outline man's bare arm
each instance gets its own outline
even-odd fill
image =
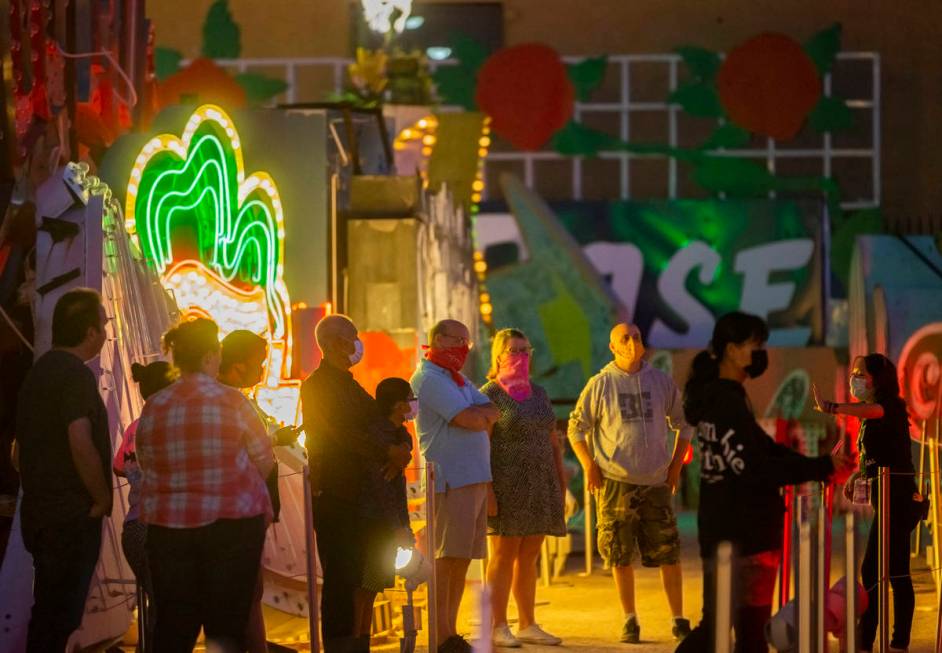
[[[88,418],[82,417],[70,423],[68,427],[68,436],[71,453],[77,471],[84,485],[92,498],[93,504],[89,516],[96,517],[110,515],[112,506],[112,491],[105,481],[104,471],[99,454],[93,443],[91,422]]]

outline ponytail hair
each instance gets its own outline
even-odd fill
[[[697,424],[704,408],[703,393],[707,385],[718,379],[720,365],[729,344],[741,344],[753,339],[763,343],[768,340],[769,333],[767,323],[761,317],[741,312],[732,312],[724,315],[716,322],[708,349],[700,352],[694,358],[684,390],[684,405],[686,420],[691,424]]]
[[[153,395],[173,383],[176,379],[176,375],[170,364],[165,361],[156,361],[146,365],[134,362],[131,367],[133,381],[138,383],[142,398],[146,401]]]

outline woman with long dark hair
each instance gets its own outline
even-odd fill
[[[696,355],[684,393],[684,407],[688,423],[696,426],[700,461],[700,501],[698,513],[698,537],[704,573],[702,623],[679,645],[677,652],[713,650],[716,608],[715,559],[717,545],[725,540],[733,544],[736,585],[733,598],[733,618],[736,635],[736,653],[768,652],[763,629],[770,617],[774,586],[782,548],[784,503],[780,490],[784,486],[816,480],[826,480],[835,470],[847,466],[846,457],[839,455],[808,458],[776,443],[758,425],[742,383],[765,372],[768,362],[765,346],[768,336],[768,325],[757,316],[736,312],[722,316],[716,323],[709,349]]]
[[[858,438],[860,467],[845,485],[845,495],[851,500],[855,483],[862,478],[868,482],[870,503],[877,510],[879,503],[876,480],[879,467],[889,467],[891,474],[889,512],[889,560],[890,582],[893,590],[894,622],[890,651],[906,650],[909,644],[915,601],[910,571],[910,534],[918,522],[921,499],[917,494],[909,434],[909,424],[905,402],[901,399],[896,366],[882,354],[875,353],[855,358],[849,379],[850,393],[857,401],[853,403],[838,403],[821,400],[814,387],[815,408],[821,412],[853,416],[862,420]],[[872,650],[878,624],[878,523],[876,519],[871,527],[861,571],[863,584],[869,595],[868,606],[860,621],[860,649],[866,651]]]

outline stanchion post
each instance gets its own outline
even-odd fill
[[[584,504],[585,556],[585,570],[584,575],[591,576],[593,569],[594,541],[593,534],[592,494],[588,487],[588,483],[587,474],[585,474],[584,485]]]
[[[146,602],[146,597],[141,584],[138,580],[136,584],[137,603],[138,619],[137,617],[138,627],[138,643],[137,650],[141,653],[147,653],[150,647],[150,643],[147,636],[148,628],[148,619],[149,619]]]
[[[552,573],[550,557],[550,551],[549,536],[545,536],[541,545],[540,564],[540,569],[542,582],[545,587],[549,587],[552,583]]]
[[[827,649],[827,636],[825,628],[825,608],[829,586],[828,567],[828,557],[829,551],[827,539],[828,512],[827,507],[828,482],[821,482],[820,487],[820,495],[816,511],[816,563],[814,571],[815,601],[815,612],[814,616],[815,632],[815,650],[819,653],[825,653]]]
[[[890,498],[890,471],[888,467],[880,467],[878,479],[879,486],[878,517],[879,539],[878,537],[879,585],[878,603],[879,609],[879,640],[881,653],[889,653],[889,538],[890,516],[889,512]]]
[[[732,546],[730,542],[725,541],[718,544],[716,558],[716,602],[714,636],[714,653],[728,653],[732,652],[731,641],[732,575]]]
[[[852,509],[845,514],[845,635],[844,650],[848,652],[857,651],[857,592],[856,535],[855,516]]]
[[[796,501],[796,511],[798,518],[798,531],[797,588],[795,602],[797,609],[797,625],[798,653],[812,653],[813,640],[812,613],[811,607],[813,594],[812,585],[811,525],[805,497],[797,496]]]
[[[928,419],[924,419],[921,428],[919,448],[919,467],[917,479],[917,490],[922,493],[925,475],[925,454],[928,423]],[[912,556],[918,556],[921,550],[921,540],[922,526],[920,522],[915,529],[914,547],[912,551]]]
[[[479,600],[480,632],[477,639],[473,645],[473,649],[474,653],[492,653],[492,619],[491,596],[489,587],[482,584],[480,589]]]
[[[434,465],[426,460],[425,467],[426,519],[426,552],[432,562],[432,572],[427,587],[428,651],[437,651],[437,600],[437,575],[436,554],[437,544],[435,534],[435,480]]]
[[[795,509],[795,486],[790,486],[785,491],[785,509],[783,535],[783,551],[780,565],[778,601],[778,609],[782,608],[789,600],[791,592],[791,564],[793,552],[792,542],[793,538],[793,526],[795,519],[794,513]]]
[[[309,630],[311,651],[315,653],[320,649],[319,607],[316,566],[316,542],[313,521],[313,501],[309,466],[305,464],[302,470],[305,516],[304,514],[305,526],[307,589]]]

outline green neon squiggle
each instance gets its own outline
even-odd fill
[[[261,187],[252,190],[240,204],[237,154],[225,129],[213,120],[203,120],[195,130],[185,159],[166,149],[149,159],[142,171],[135,203],[135,224],[142,251],[161,273],[174,261],[195,254],[179,250],[188,232],[196,236],[196,257],[229,283],[234,280],[264,288],[270,316],[274,323],[274,333],[277,338],[284,334],[287,308],[277,280],[281,252],[275,206],[272,197]]]

